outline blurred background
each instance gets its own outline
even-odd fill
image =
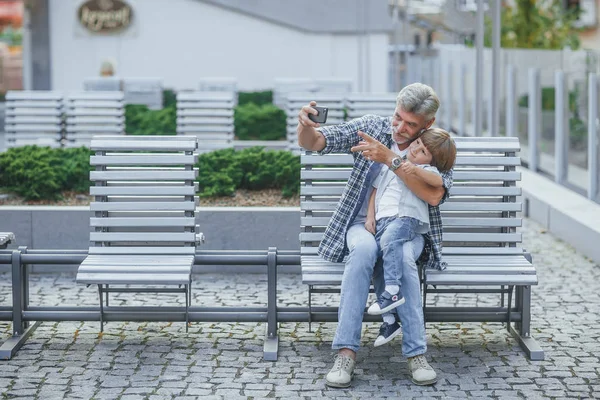
[[[299,107],[313,98],[330,108],[330,124],[368,113],[392,115],[397,92],[408,83],[423,82],[432,86],[443,100],[436,124],[459,135],[494,135],[520,136],[523,147],[522,158],[536,169],[577,190],[591,192],[589,136],[591,104],[597,108],[597,84],[595,76],[599,71],[600,33],[598,27],[600,0],[291,0],[0,0],[0,119],[6,117],[0,151],[22,145],[37,144],[61,147],[86,146],[91,134],[194,134],[203,140],[205,150],[256,145],[299,152],[295,139],[295,116]],[[556,172],[558,138],[566,161],[565,173]],[[535,135],[533,144],[540,155],[530,161],[529,136]],[[557,114],[556,99],[564,95],[567,105]],[[557,88],[558,71],[565,84]]]

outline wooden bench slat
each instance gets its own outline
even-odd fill
[[[133,241],[140,242],[144,241],[165,242],[187,242],[191,243],[195,242],[195,232],[127,232],[123,233],[115,232],[90,232],[90,241],[99,242],[121,242],[126,241],[128,242]]]
[[[194,211],[196,207],[195,201],[173,202],[141,202],[90,202],[90,211]]]
[[[89,247],[89,254],[116,255],[121,255],[125,256],[130,255],[146,255],[150,254],[159,255],[178,255],[189,254],[194,255],[196,250],[195,247],[189,246],[185,247],[179,246],[148,246],[144,247],[128,246],[124,247],[111,246],[107,247]]]
[[[193,196],[197,190],[192,186],[92,186],[90,189],[90,195],[95,196],[113,196],[120,195],[125,196],[129,195],[134,196],[140,196],[157,195],[155,196],[166,195]]]
[[[121,217],[104,217],[100,218],[92,217],[90,220],[90,226],[93,227],[194,227],[196,224],[195,218],[191,217],[158,217],[150,218],[142,217],[144,218]]]
[[[115,170],[113,171],[90,171],[90,180],[95,181],[123,180],[126,181],[153,180],[195,180],[198,174],[198,170],[184,170],[160,171],[154,170],[142,171],[138,170],[130,171]]]

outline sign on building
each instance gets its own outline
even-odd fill
[[[87,29],[95,33],[109,33],[119,31],[125,29],[131,24],[133,13],[131,6],[122,0],[87,0],[78,8],[78,21]]]

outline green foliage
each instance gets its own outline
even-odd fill
[[[176,135],[176,106],[173,104],[160,110],[150,110],[146,105],[125,105],[125,130],[127,134],[134,135]]]
[[[555,87],[545,87],[541,89],[541,106],[542,110],[555,110]],[[576,108],[576,102],[578,93],[575,91],[571,91],[569,94],[569,111],[574,112]],[[528,95],[524,95],[519,98],[518,105],[521,107],[528,107]]]
[[[70,190],[85,192],[89,191],[89,162],[90,152],[87,148],[69,149],[52,149],[48,147],[24,146],[10,149],[0,155],[0,186],[4,187],[28,200],[59,200],[63,191]]]
[[[279,140],[286,138],[286,115],[284,111],[274,105],[270,104],[259,106],[253,103],[247,103],[249,104],[239,105],[234,109],[234,124],[236,136],[240,140]]]
[[[269,91],[249,92],[238,92],[238,105],[244,105],[249,103],[253,103],[259,105],[272,104],[273,97],[273,93],[270,89]]]
[[[176,108],[176,92],[170,89],[166,89],[164,90],[163,91],[163,108],[167,108],[172,106]]]
[[[578,17],[580,10],[573,8],[565,10],[563,4],[563,0],[516,0],[514,7],[506,6],[502,7],[501,24],[501,47],[506,48],[521,48],[554,49],[558,50],[568,47],[574,50],[578,49],[581,44],[574,24]],[[491,21],[487,18],[484,45],[491,48]]]
[[[203,197],[220,196],[232,196],[236,189],[261,190],[261,189],[278,188],[282,189],[283,196],[289,197],[298,193],[300,178],[300,161],[298,157],[287,151],[266,151],[261,146],[237,151],[230,149],[225,149],[203,154],[199,156],[198,166],[199,170],[199,195]]]

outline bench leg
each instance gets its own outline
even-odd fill
[[[41,325],[41,321],[36,321],[26,329],[22,333],[13,335],[3,343],[0,347],[0,360],[10,360],[25,343],[29,336]]]
[[[189,308],[190,300],[189,293],[191,289],[191,285],[187,284],[189,285],[185,285],[185,294],[186,304],[185,321],[186,333],[188,333],[189,329]]]
[[[531,286],[516,286],[516,307],[521,312],[522,318],[520,322],[516,323],[516,329],[512,328],[510,330],[512,334],[518,341],[521,347],[532,361],[541,361],[545,359],[544,352],[543,350],[531,335],[530,331],[531,309]]]
[[[109,293],[108,289],[105,293],[106,306],[108,307],[109,305]],[[107,285],[106,283],[106,289],[110,288],[109,287],[108,283]]]
[[[312,296],[312,290],[313,286],[311,285],[309,285],[308,296],[308,303],[309,309],[308,318],[309,328],[309,332],[312,332],[311,324],[312,322],[312,305],[311,300]]]
[[[510,331],[511,327],[511,323],[512,299],[513,292],[514,286],[508,286],[509,290],[508,295],[508,302],[507,323],[507,331],[511,332]],[[504,290],[502,293],[502,303],[504,303]],[[504,287],[505,286],[501,287],[504,288]]]
[[[98,289],[100,304],[100,332],[103,332],[103,303],[102,292],[103,292],[101,283],[98,285]]]

